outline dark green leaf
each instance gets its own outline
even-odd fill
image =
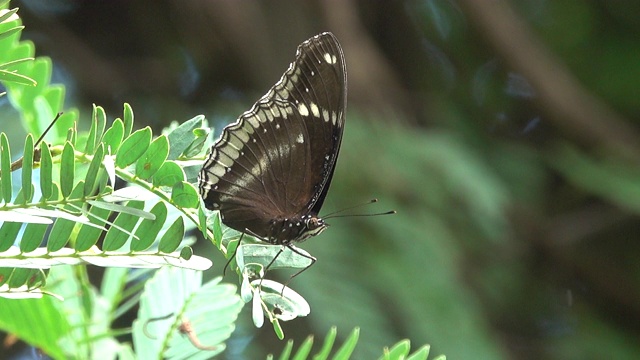
[[[199,204],[200,198],[198,193],[196,189],[189,183],[182,181],[174,185],[172,189],[171,199],[174,204],[181,207],[186,208],[197,208]]]
[[[189,260],[193,255],[193,250],[191,247],[187,246],[183,247],[180,252],[180,256],[182,259]]]
[[[31,223],[26,225],[25,230],[20,241],[20,250],[23,252],[29,252],[33,251],[39,247],[42,243],[46,231],[49,226],[44,224]]]
[[[61,218],[58,218],[53,226],[47,242],[47,248],[49,252],[54,252],[59,250],[67,244],[71,238],[75,226],[77,222]],[[82,197],[84,186],[84,181],[81,180],[73,190],[68,198],[71,199],[79,199]],[[65,209],[69,211],[77,211],[71,206],[66,204]]]
[[[194,141],[196,137],[193,131],[198,128],[202,127],[205,116],[199,115],[181,124],[167,135],[170,145],[170,150],[168,156],[169,160],[177,160],[185,150]]]
[[[78,251],[84,251],[89,250],[92,246],[96,244],[103,231],[99,228],[87,225],[83,225],[79,230],[74,248]],[[110,215],[110,211],[108,210],[92,206],[89,213],[88,217],[93,224],[100,226],[104,226],[106,221]]]
[[[75,160],[74,149],[70,142],[66,142],[61,156],[60,177],[60,184],[63,198],[68,198],[73,188],[74,184]]]
[[[151,141],[151,129],[148,127],[138,130],[125,139],[116,155],[116,159],[115,163],[117,167],[124,168],[134,163],[145,153],[149,146]]]
[[[109,154],[116,154],[123,140],[124,136],[124,125],[121,119],[116,119],[111,126],[105,133],[102,140],[106,148],[111,148]]]
[[[185,229],[184,224],[182,217],[178,217],[165,233],[163,235],[159,242],[158,249],[161,252],[166,253],[170,253],[176,250],[184,237],[184,233]]]
[[[5,133],[0,133],[0,175],[2,179],[2,184],[1,182],[2,190],[2,196],[4,199],[5,203],[10,203],[12,199],[12,193],[11,164],[11,157],[9,145],[8,140]]]
[[[55,222],[53,226],[50,234],[48,238],[47,248],[50,252],[57,251],[66,245],[70,238],[74,227],[76,222],[61,218],[58,218]]]
[[[131,106],[125,102],[124,107],[123,115],[124,127],[124,136],[127,137],[131,134],[133,127],[134,119],[134,115]]]
[[[160,201],[149,211],[156,216],[155,220],[143,220],[136,230],[135,234],[139,239],[133,239],[130,247],[131,251],[146,251],[154,242],[159,232],[162,228],[166,219],[167,213],[167,209],[164,202]]]
[[[166,136],[162,135],[152,141],[144,155],[136,162],[136,175],[140,178],[146,180],[155,174],[165,161],[169,150],[169,144]]]
[[[130,236],[131,231],[140,219],[139,217],[124,213],[120,213],[116,218],[114,225],[110,227],[104,240],[103,251],[114,251],[120,249],[126,242]],[[129,201],[126,205],[131,208],[142,210],[144,206],[144,202],[140,201]]]
[[[9,221],[3,223],[0,227],[0,252],[7,251],[14,243],[22,226],[22,223],[14,222],[7,222]]]
[[[46,200],[51,199],[52,195],[53,170],[52,159],[50,151],[48,146],[44,141],[40,145],[40,186],[42,194],[42,198]]]
[[[89,166],[85,179],[84,191],[84,195],[87,196],[91,194],[94,189],[94,186],[96,182],[98,173],[101,167],[102,162],[104,157],[104,147],[102,143],[100,143],[97,148],[95,152],[94,156]]]
[[[34,141],[32,135],[28,134],[25,141],[23,157],[22,170],[22,188],[24,197],[23,202],[26,203],[32,200],[33,195],[32,186],[32,172],[33,168],[34,146]]]
[[[21,286],[25,285],[31,276],[34,269],[16,268],[11,275],[8,284],[10,288],[17,288]]]
[[[182,169],[179,165],[172,161],[165,161],[162,165],[154,175],[153,174],[152,181],[153,185],[157,187],[163,186],[172,187],[177,183],[185,180],[185,176]]]
[[[0,267],[0,286],[5,285],[11,277],[11,275],[15,269],[16,268]]]

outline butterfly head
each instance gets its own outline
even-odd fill
[[[313,215],[305,215],[295,218],[288,218],[280,220],[273,220],[271,226],[271,236],[267,237],[269,243],[276,244],[286,245],[294,242],[301,242],[309,238],[317,235],[324,231],[329,225],[323,219]]]

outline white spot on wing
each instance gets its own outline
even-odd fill
[[[303,104],[299,104],[298,106],[298,110],[301,115],[304,116],[308,116],[309,114],[309,109]]]
[[[311,111],[314,117],[319,118],[320,116],[320,112],[318,107],[317,104],[313,103],[310,104],[311,110]]]
[[[299,134],[296,139],[296,142],[301,144],[304,143],[304,139],[302,134]]]
[[[323,55],[325,61],[330,64],[334,64],[338,61],[337,60],[336,56],[329,53],[325,53],[324,56]]]

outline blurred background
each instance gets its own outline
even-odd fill
[[[362,329],[355,359],[377,358],[383,346],[408,338],[414,348],[429,343],[433,354],[445,354],[451,359],[631,359],[640,357],[640,116],[640,22],[640,1],[514,1],[434,0],[378,1],[282,1],[145,0],[133,1],[48,0],[15,0],[26,28],[22,38],[34,41],[39,55],[53,58],[53,81],[67,86],[66,106],[79,108],[87,129],[92,103],[104,106],[110,119],[121,115],[124,101],[133,105],[138,129],[150,124],[156,132],[174,120],[181,122],[203,113],[217,132],[238,117],[275,83],[294,58],[297,44],[318,33],[331,30],[340,40],[346,56],[349,80],[349,103],[345,135],[332,187],[323,209],[326,214],[377,197],[381,201],[362,212],[398,210],[395,216],[333,219],[329,230],[301,245],[319,261],[290,285],[308,300],[313,310],[308,317],[283,324],[286,335],[298,343],[311,333],[320,341],[333,324],[344,337],[357,325]],[[283,348],[269,327],[254,329],[246,308],[223,359],[254,359]],[[201,240],[196,253],[215,259],[209,277],[221,275],[224,261],[212,245]],[[227,273],[226,281],[236,283],[236,278]]]

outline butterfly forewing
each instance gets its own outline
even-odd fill
[[[344,57],[337,39],[331,33],[323,33],[306,41],[299,46],[295,60],[274,87],[234,123],[225,128],[220,138],[215,144],[199,175],[200,192],[207,208],[220,211],[224,224],[242,232],[249,232],[275,243],[287,243],[300,239],[299,219],[310,216],[316,217],[326,195],[336,163],[344,126],[346,102],[346,71]]]

